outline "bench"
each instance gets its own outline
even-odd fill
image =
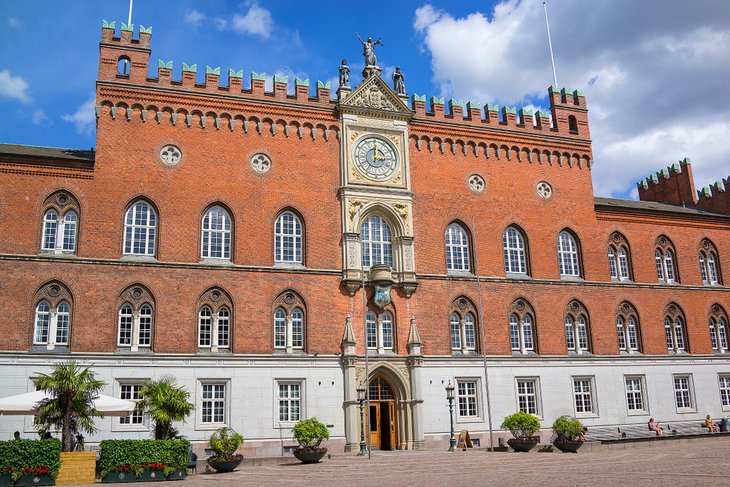
[[[649,430],[647,424],[641,423],[636,424],[596,427],[588,427],[584,429],[586,441],[610,442],[659,438],[654,431]],[[658,423],[663,430],[665,438],[669,437],[686,436],[694,436],[711,435],[704,423],[704,420],[695,420],[691,421],[683,421],[667,423]],[[714,420],[715,424],[719,424],[719,420]]]

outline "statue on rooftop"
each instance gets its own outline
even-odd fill
[[[346,59],[343,59],[339,68],[339,87],[349,87],[349,75],[350,69],[347,63]]]
[[[363,53],[366,62],[366,66],[377,66],[377,60],[374,51],[375,46],[379,44],[384,45],[382,42],[382,38],[378,38],[378,41],[373,42],[371,37],[368,37],[367,41],[363,41],[357,32],[355,33],[363,46]]]
[[[399,67],[395,67],[395,71],[392,75],[392,79],[394,84],[394,91],[399,95],[406,95],[406,90],[404,82],[404,76],[401,71]]]

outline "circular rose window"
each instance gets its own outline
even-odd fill
[[[470,190],[475,193],[478,194],[482,193],[485,189],[486,185],[485,180],[480,175],[474,174],[469,177],[467,183]]]
[[[169,166],[173,166],[177,165],[180,161],[182,157],[181,150],[177,146],[173,145],[165,145],[160,151],[159,157],[161,161],[165,164]]]
[[[542,181],[537,184],[536,189],[538,196],[544,199],[549,199],[552,195],[553,191],[552,187],[547,181]]]

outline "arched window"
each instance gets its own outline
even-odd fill
[[[124,255],[155,256],[155,245],[157,230],[157,219],[156,212],[149,203],[143,200],[139,200],[131,204],[126,212],[125,218],[124,239]]]
[[[475,306],[471,300],[463,296],[454,300],[449,308],[450,314],[450,328],[452,351],[459,351],[463,354],[477,351],[477,335],[476,318],[477,314]]]
[[[590,351],[588,323],[588,313],[584,305],[577,300],[573,300],[567,307],[565,317],[565,326],[566,342],[568,351],[575,352],[579,354]]]
[[[524,354],[536,350],[535,344],[534,311],[531,306],[526,300],[518,299],[511,305],[510,310],[509,320],[511,347],[514,352]]]
[[[668,283],[680,282],[676,268],[674,246],[668,238],[664,236],[660,236],[657,240],[655,246],[655,258],[658,280]]]
[[[32,343],[36,346],[44,346],[49,350],[53,350],[57,346],[67,347],[70,343],[72,297],[69,290],[59,282],[52,281],[39,289],[35,297],[34,335]]]
[[[624,236],[618,232],[614,232],[609,239],[608,250],[609,269],[612,280],[622,281],[631,279],[631,271],[628,244]]]
[[[579,250],[578,245],[573,235],[569,232],[564,230],[565,231],[560,232],[558,239],[558,252],[559,270],[561,276],[576,277],[580,277],[580,271]]]
[[[572,115],[571,114],[568,118],[569,130],[571,134],[578,134],[578,126],[576,117]]]
[[[709,319],[709,326],[712,348],[714,352],[724,353],[728,352],[728,340],[727,336],[728,332],[727,328],[729,323],[727,314],[721,306],[716,304],[711,307]]]
[[[375,351],[380,354],[387,352],[391,352],[396,349],[395,338],[395,332],[396,326],[392,312],[388,311],[378,311],[373,308],[366,313],[365,334],[367,349]]]
[[[231,317],[232,301],[230,295],[221,288],[215,287],[209,289],[202,294],[198,301],[198,346],[202,349],[210,349],[211,352],[216,352],[220,349],[227,349],[230,347],[231,325]]]
[[[231,232],[232,224],[230,215],[226,210],[219,206],[213,206],[206,211],[202,221],[202,234],[201,257],[205,259],[223,259],[230,260],[231,256]]]
[[[448,226],[446,233],[446,258],[448,271],[457,271],[466,272],[470,271],[469,245],[467,233],[462,226],[456,223],[453,223]]]
[[[117,68],[117,76],[130,76],[131,63],[130,58],[126,56],[122,56],[118,59]]]
[[[127,288],[119,297],[118,328],[118,346],[124,348],[129,347],[130,351],[137,351],[141,349],[151,349],[153,341],[154,301],[150,291],[140,285],[134,285]]]
[[[722,284],[720,278],[718,253],[714,244],[708,239],[703,239],[700,245],[698,256],[702,281],[704,285],[715,285]]]
[[[505,267],[506,274],[527,274],[527,257],[525,241],[521,231],[512,226],[507,228],[503,236],[503,252]]]
[[[381,318],[382,324],[382,347],[387,350],[393,350],[393,322],[392,315],[387,311],[382,314]]]
[[[640,351],[639,329],[638,314],[633,306],[629,302],[624,302],[618,308],[616,314],[616,326],[619,349],[621,351],[631,353]]]
[[[42,241],[42,251],[47,252],[52,252],[57,254],[66,253],[72,253],[76,251],[77,230],[79,209],[78,201],[69,193],[65,191],[58,191],[47,198],[44,204],[47,208],[44,214],[43,222]]]
[[[302,224],[299,218],[291,211],[285,211],[277,217],[275,224],[275,263],[294,263],[301,264],[303,261],[303,237]]]
[[[291,353],[295,350],[302,350],[305,348],[306,324],[306,309],[303,300],[298,294],[293,291],[288,290],[280,294],[274,302],[273,322],[274,328],[274,349],[281,350]]]
[[[392,236],[390,228],[383,218],[377,215],[371,215],[361,223],[361,228],[362,264],[364,268],[369,268],[373,265],[384,264],[393,267],[392,243]]]
[[[686,339],[686,322],[684,314],[677,304],[670,303],[665,310],[664,317],[665,332],[667,348],[669,352],[680,353],[690,350],[689,349]]]

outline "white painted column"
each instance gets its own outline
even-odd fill
[[[574,337],[575,349],[578,354],[582,354],[584,352],[583,351],[580,345],[577,320],[572,326],[572,330]]]
[[[131,351],[138,351],[139,347],[139,341],[140,319],[140,312],[138,309],[133,311],[133,321],[131,343]]]
[[[464,319],[460,319],[459,322],[459,330],[461,342],[461,349],[463,354],[466,354],[468,351],[466,343],[465,321]]]
[[[56,344],[57,330],[58,312],[57,307],[50,308],[50,315],[48,337],[47,350],[54,350]]]
[[[520,345],[520,351],[522,354],[526,354],[527,350],[525,346],[524,326],[524,322],[523,319],[519,319],[518,326],[519,337]]]
[[[214,313],[212,317],[211,343],[211,352],[218,352],[218,346],[219,324],[219,318],[217,313]]]
[[[288,316],[286,322],[286,353],[292,353],[293,349],[293,325],[291,316]]]
[[[384,354],[383,338],[383,334],[382,330],[383,328],[383,324],[382,315],[378,315],[377,320],[376,332],[377,334],[377,349],[379,354]]]

